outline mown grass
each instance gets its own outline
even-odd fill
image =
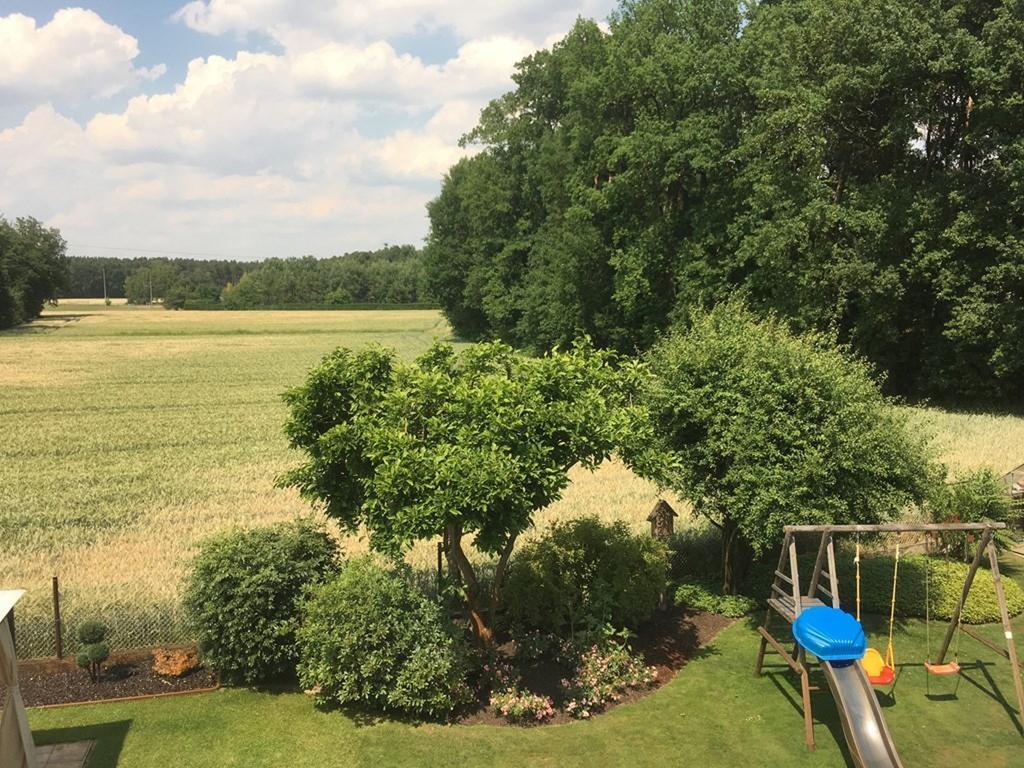
[[[185,312],[69,299],[32,324],[0,334],[0,417],[5,427],[0,459],[0,585],[31,590],[21,609],[23,640],[29,643],[33,615],[41,616],[39,643],[46,644],[51,574],[60,574],[66,599],[65,614],[68,621],[98,612],[114,621],[115,641],[134,636],[130,623],[149,627],[176,612],[181,571],[197,539],[231,525],[253,525],[288,518],[308,508],[294,492],[273,487],[275,477],[296,461],[280,431],[286,413],[279,394],[302,381],[305,371],[332,348],[379,342],[410,358],[450,332],[439,312],[427,310],[389,311]],[[959,470],[988,465],[1001,472],[1024,460],[1024,418],[952,415],[918,409],[912,417],[935,434],[939,452]],[[575,468],[566,496],[536,517],[539,528],[552,519],[591,514],[624,521],[641,531],[657,490],[614,461],[593,474]],[[428,568],[436,557],[432,543],[421,543],[408,556],[414,564]],[[351,537],[343,543],[349,552],[365,549],[365,542]],[[139,605],[138,617],[126,616],[125,605]]]
[[[300,766],[477,767],[629,766],[659,768],[666,765],[739,766],[808,766],[827,768],[850,765],[836,711],[824,681],[814,676],[820,690],[813,694],[817,751],[804,749],[798,682],[775,657],[769,657],[766,676],[755,678],[751,674],[757,646],[756,617],[748,617],[725,630],[666,686],[647,697],[586,722],[540,728],[422,725],[355,719],[338,712],[320,712],[306,695],[230,690],[194,697],[30,712],[30,722],[39,743],[96,737],[98,746],[87,768],[153,768],[167,764],[167,755],[177,755],[191,766]],[[896,639],[898,678],[892,692],[882,691],[883,710],[904,765],[940,767],[982,763],[989,768],[1020,766],[1024,740],[1020,734],[1012,681],[1007,662],[966,637],[960,649],[963,679],[933,678],[929,690],[921,663],[927,656],[924,622],[912,620],[899,623]],[[875,642],[884,642],[884,620],[868,618]],[[999,637],[998,626],[984,628],[991,638]],[[1024,632],[1024,618],[1017,618],[1015,630]],[[1009,575],[1021,573],[1007,563]]]

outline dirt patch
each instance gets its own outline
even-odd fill
[[[179,677],[157,675],[152,669],[152,653],[143,651],[133,654],[123,654],[104,665],[102,679],[94,684],[85,670],[80,669],[68,660],[61,661],[31,662],[20,665],[19,679],[21,692],[26,706],[41,706],[123,698],[199,690],[217,686],[217,675],[211,670],[199,669]]]
[[[676,607],[658,614],[639,631],[632,644],[635,650],[642,653],[647,664],[657,669],[657,678],[654,684],[641,689],[632,689],[623,693],[619,701],[607,703],[602,712],[633,702],[646,696],[672,680],[682,667],[705,645],[735,620],[723,616]],[[575,719],[562,709],[563,703],[561,680],[569,675],[567,670],[555,661],[542,660],[521,670],[523,690],[550,697],[556,710],[555,715],[545,721],[543,725],[567,723]],[[513,725],[498,714],[485,698],[458,720],[459,724],[471,725],[482,724],[503,726]],[[539,724],[526,723],[527,727],[543,727]]]

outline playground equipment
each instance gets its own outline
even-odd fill
[[[809,684],[808,651],[815,656],[833,695],[853,761],[859,768],[900,767],[901,763],[863,662],[868,650],[859,620],[840,610],[833,538],[836,533],[929,533],[942,531],[981,532],[979,543],[950,622],[933,664],[930,652],[926,668],[930,674],[951,674],[952,665],[943,664],[957,628],[1011,661],[1019,712],[1024,712],[1024,690],[993,539],[994,531],[1005,528],[1004,523],[895,524],[871,525],[800,525],[784,527],[784,539],[770,594],[764,624],[758,629],[761,636],[754,674],[759,677],[769,645],[800,678],[806,744],[809,750],[814,748],[813,719],[810,693],[816,689]],[[962,609],[982,559],[987,553],[1006,641],[1006,650],[961,625]],[[821,534],[817,555],[806,593],[802,591],[798,565],[796,536],[802,534]],[[791,625],[795,643],[791,653],[769,630],[773,614],[778,614]],[[898,563],[897,559],[890,614],[889,656],[892,646],[892,631]],[[828,598],[828,606],[817,595]],[[788,573],[783,571],[788,557]],[[828,588],[820,582],[826,578]]]
[[[900,552],[898,541],[895,552],[888,630],[888,643],[884,658],[877,649],[868,647],[860,661],[872,685],[889,685],[895,682],[895,663],[893,639],[895,605],[896,601]],[[861,599],[860,538],[858,533],[856,540],[855,564],[856,604],[856,621],[861,622]]]

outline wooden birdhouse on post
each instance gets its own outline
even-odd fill
[[[670,538],[674,531],[674,524],[673,519],[678,516],[669,503],[663,499],[659,499],[653,508],[647,519],[651,524],[651,536],[656,539],[660,539],[664,540]]]

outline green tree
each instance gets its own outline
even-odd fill
[[[146,304],[163,300],[167,294],[181,279],[181,269],[166,260],[151,260],[138,267],[126,276],[124,286],[125,295],[129,304]]]
[[[658,451],[670,457],[655,467],[642,457],[633,461],[638,471],[692,501],[695,511],[722,531],[723,591],[734,594],[749,564],[749,554],[763,554],[778,546],[784,524],[875,523],[897,515],[908,504],[922,501],[938,470],[929,461],[923,440],[909,431],[904,412],[894,407],[881,393],[867,365],[833,346],[829,338],[817,334],[793,335],[778,318],[759,319],[740,303],[732,300],[706,313],[695,313],[688,328],[667,334],[647,355],[649,374],[644,397],[659,441]]]
[[[451,346],[438,343],[414,363],[399,362],[392,352],[373,346],[358,352],[337,349],[310,372],[304,385],[285,394],[291,412],[285,429],[291,445],[307,454],[305,462],[282,478],[282,482],[299,488],[303,496],[323,505],[327,514],[351,532],[365,526],[373,549],[398,555],[418,539],[445,538],[450,569],[460,576],[475,635],[488,644],[507,564],[518,537],[532,525],[534,513],[558,498],[568,483],[567,471],[578,463],[592,469],[610,455],[635,412],[627,406],[627,378],[612,368],[612,357],[580,345],[539,358],[524,357],[502,343],[482,344],[457,353]],[[497,558],[493,578],[486,584],[466,553],[467,536],[478,551]]]
[[[0,216],[0,328],[18,324],[39,316],[47,302],[54,301],[66,285],[68,277],[65,259],[65,242],[57,229],[44,227],[38,220],[30,217],[16,219],[12,224]]]

